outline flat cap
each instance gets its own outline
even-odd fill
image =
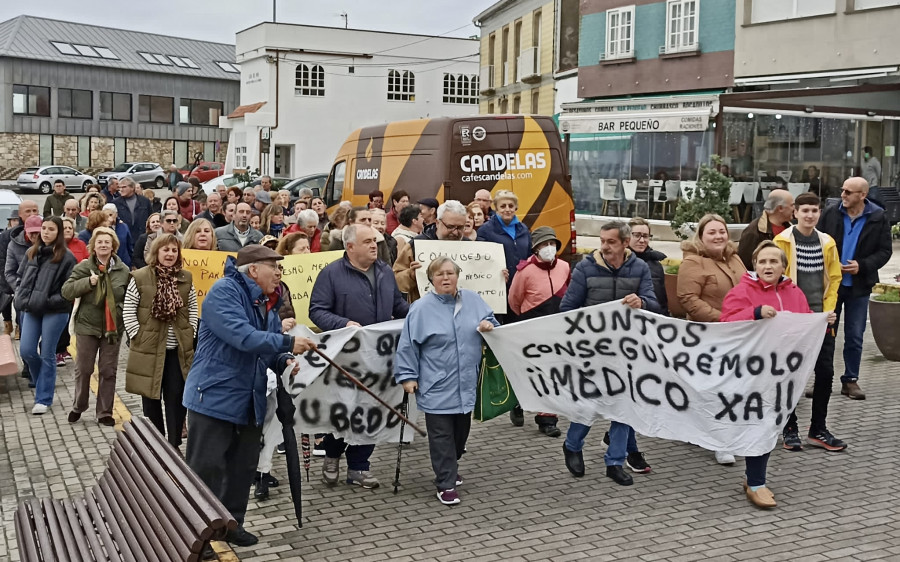
[[[192,187],[191,184],[185,181],[176,183],[176,192],[178,195],[182,195]]]
[[[236,265],[239,266],[265,261],[276,260],[283,260],[284,257],[268,247],[257,244],[251,244],[239,250],[236,260]]]
[[[416,203],[427,206],[431,208],[438,208],[439,206],[437,199],[433,198],[423,198]]]
[[[265,191],[261,190],[256,193],[256,201],[265,204],[263,205],[268,205],[272,203],[271,195]]]

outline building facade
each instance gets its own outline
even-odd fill
[[[229,169],[259,169],[261,173],[285,177],[294,177],[328,171],[336,154],[349,134],[360,127],[393,121],[432,117],[471,115],[478,112],[478,42],[473,40],[301,25],[263,23],[237,33],[236,41],[237,61],[241,68],[240,106],[221,120],[221,126],[229,131],[231,148],[225,165]]]
[[[826,197],[837,197],[844,178],[861,174],[867,165],[864,148],[870,147],[870,157],[879,161],[880,173],[874,179],[874,186],[898,186],[897,146],[900,141],[900,54],[896,30],[900,28],[900,3],[895,0],[822,0],[815,2],[768,0],[738,0],[735,25],[735,91],[721,97],[723,124],[717,147],[736,177],[754,180],[767,176],[787,177],[790,182],[808,183]]]
[[[651,180],[693,180],[714,149],[714,131],[720,95],[733,85],[735,2],[731,0],[582,0],[579,45],[578,94],[582,101],[563,105],[559,129],[568,136],[573,189],[578,212],[597,213],[602,205],[601,185],[633,179],[646,189]]]
[[[26,16],[0,23],[0,134],[0,179],[13,179],[25,166],[57,164],[71,166],[93,174],[127,161],[142,160],[183,166],[199,157],[205,160],[223,160],[227,149],[227,133],[218,128],[220,117],[234,110],[239,100],[238,70],[234,65],[234,47],[227,45]]]

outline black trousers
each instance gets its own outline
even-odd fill
[[[162,376],[161,400],[142,397],[143,413],[167,439],[169,443],[178,448],[182,442],[182,433],[187,412],[182,403],[184,391],[184,381],[176,347],[176,349],[167,349],[164,364]],[[165,416],[163,412],[163,400],[165,404]]]
[[[833,358],[835,349],[835,328],[829,326],[815,365],[810,433],[821,430],[827,429],[826,420],[834,376]],[[792,411],[785,428],[798,429],[798,421],[795,411]]]
[[[464,414],[433,414],[425,413],[426,428],[428,433],[429,448],[432,465],[435,476],[434,482],[438,490],[445,490],[454,488],[458,471],[458,461],[464,452],[471,425],[471,412]]]
[[[253,424],[254,414],[251,409],[248,425],[238,425],[193,411],[189,411],[188,438],[186,452],[186,459],[189,466],[208,486],[240,525],[243,525],[248,504],[250,489],[253,482],[258,462],[263,427]]]

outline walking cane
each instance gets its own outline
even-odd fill
[[[404,418],[401,423],[398,446],[397,464],[396,465],[395,478],[393,484],[393,493],[397,494],[400,483],[399,479],[403,444],[403,439],[406,422]],[[402,408],[404,415],[408,413],[408,401],[409,393],[404,392],[401,408]]]
[[[406,415],[400,412],[395,408],[386,402],[379,396],[366,386],[358,379],[349,373],[344,369],[335,363],[332,359],[327,356],[317,347],[312,349],[321,356],[328,363],[348,379],[356,386],[368,394],[383,406],[388,409],[404,422],[408,424],[413,429],[423,437],[427,436],[426,432],[411,422]],[[406,402],[406,395],[404,392],[404,405]]]

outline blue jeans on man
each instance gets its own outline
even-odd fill
[[[619,422],[612,421],[609,430],[610,443],[604,458],[606,466],[623,466],[628,454],[639,452],[633,427]],[[565,446],[569,451],[576,452],[582,451],[586,437],[592,427],[579,423],[571,422],[566,437]]]
[[[842,383],[856,382],[858,380],[862,353],[863,338],[866,327],[869,298],[868,294],[854,297],[850,296],[851,287],[843,285],[839,287],[837,304],[835,310],[837,318],[833,328],[836,332],[843,316],[844,322],[844,341],[843,354],[845,370],[840,379]]]
[[[26,311],[22,313],[20,341],[20,353],[24,363],[28,365],[32,381],[35,386],[35,404],[52,405],[57,374],[56,355],[56,347],[61,334],[67,326],[69,319],[69,313],[53,313],[40,315],[32,314]],[[40,340],[40,353],[37,349]]]

